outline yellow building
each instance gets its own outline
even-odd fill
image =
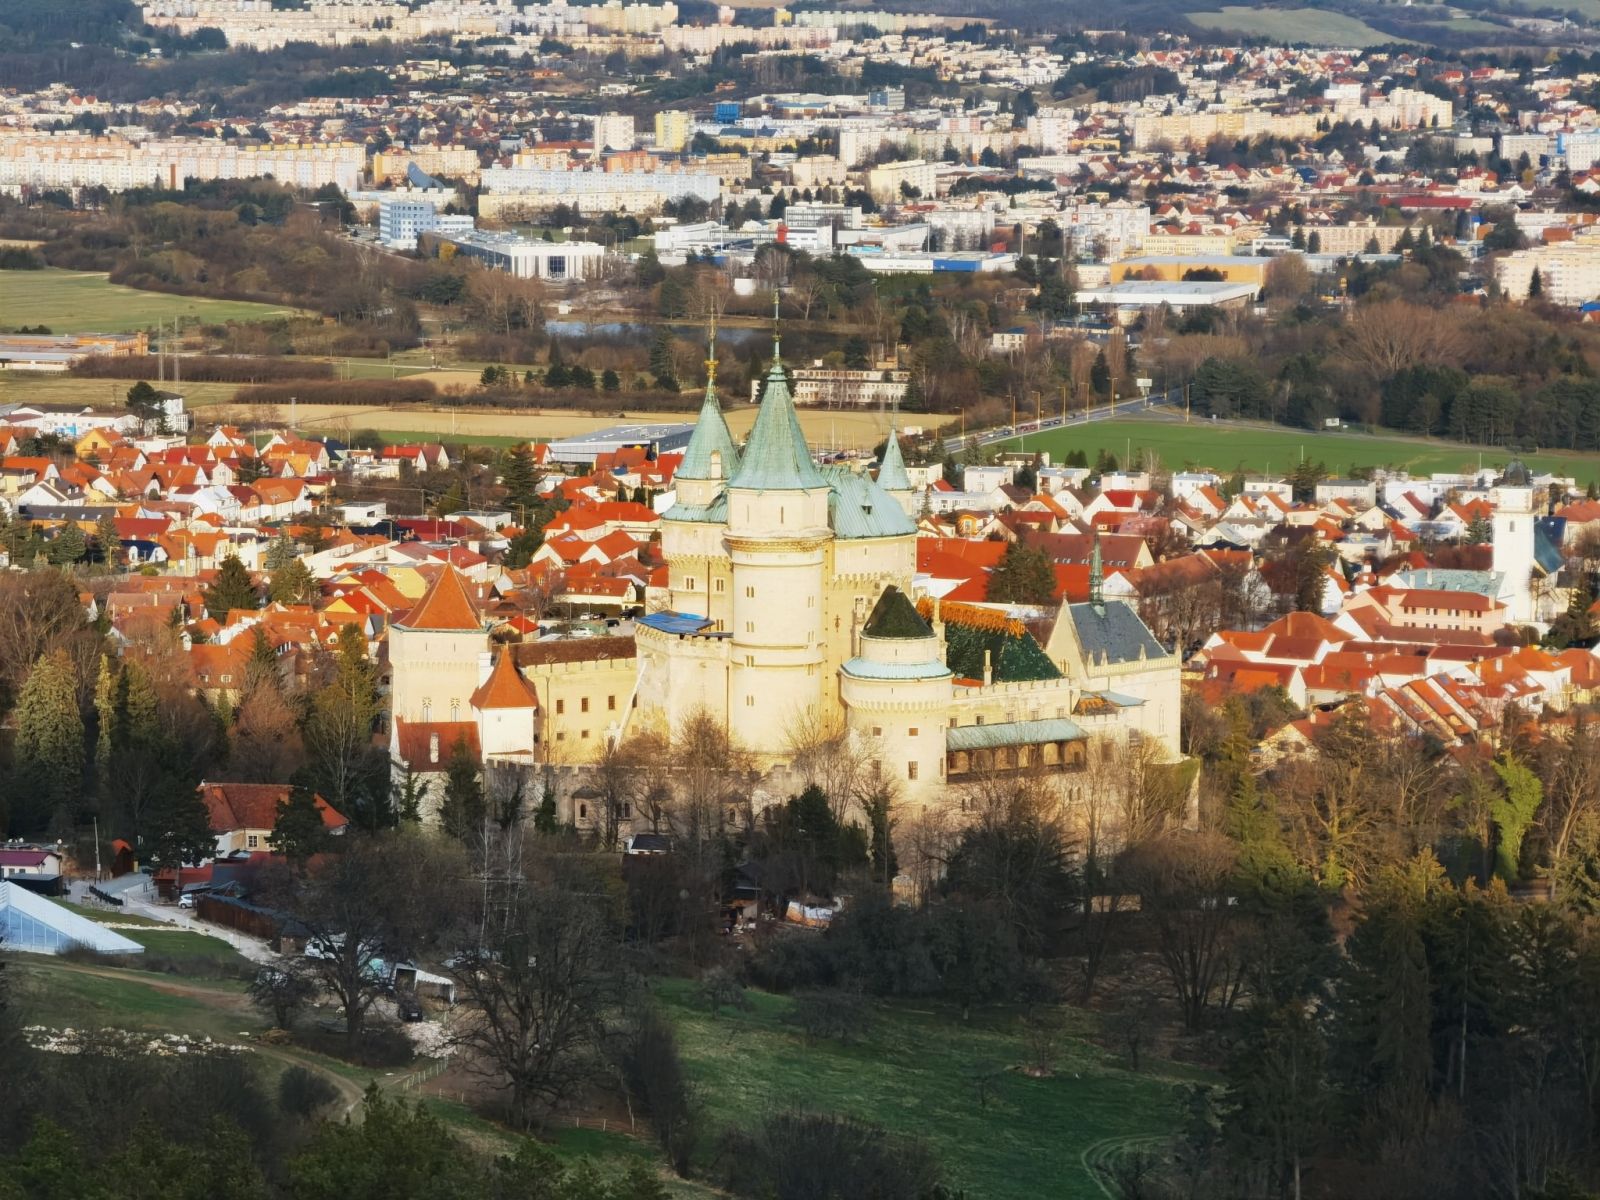
[[[1258,288],[1264,285],[1267,270],[1272,260],[1266,257],[1233,255],[1147,254],[1114,262],[1110,266],[1112,283],[1134,280],[1177,282],[1198,277],[1222,282],[1250,284]]]
[[[693,131],[693,120],[690,112],[679,110],[665,110],[656,114],[654,119],[655,131],[655,146],[657,150],[678,153],[683,151],[689,144]]]

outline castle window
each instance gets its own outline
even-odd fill
[[[747,694],[745,698],[746,707],[754,707],[754,699],[753,695]]]
[[[580,699],[580,711],[586,714],[589,710],[589,700],[586,696]]]
[[[719,578],[714,581],[714,589],[718,594],[725,592],[725,580]]]
[[[695,590],[696,582],[695,578],[691,576],[686,578],[686,590]]]
[[[916,737],[919,735],[919,731],[918,727],[909,727],[908,732],[908,736],[912,737]]]
[[[560,715],[564,714],[564,699],[557,699],[556,704],[556,713]]]
[[[625,801],[620,804],[619,818],[623,820],[631,820],[631,805]]]
[[[257,834],[249,834],[247,837],[247,848],[252,849],[258,848],[259,838]]]
[[[747,598],[755,598],[755,586],[747,585],[745,589],[745,594]]]
[[[746,621],[745,628],[746,633],[754,633],[754,621]]]
[[[917,780],[918,776],[918,763],[912,761],[907,763],[907,779],[911,781]]]
[[[616,707],[616,699],[615,695],[610,695],[607,697],[608,707],[608,711],[615,711]]]
[[[588,739],[590,736],[590,731],[586,729],[586,730],[581,731],[580,736],[581,739]]]
[[[982,725],[985,723],[985,719],[983,715],[977,715],[975,723],[977,725]]]
[[[753,654],[747,654],[745,657],[745,665],[748,667],[754,667],[755,665]]]
[[[584,803],[579,803],[579,820],[587,820],[587,805]]]
[[[873,726],[871,731],[873,737],[880,738],[883,736],[883,731],[881,726]]]
[[[564,741],[566,736],[565,731],[559,731],[556,735],[556,739],[559,743],[559,741]]]

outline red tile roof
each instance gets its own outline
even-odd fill
[[[270,829],[275,825],[279,806],[288,799],[293,790],[289,784],[221,783],[203,782],[200,786],[201,799],[207,808],[212,830],[219,833],[243,829]],[[314,802],[326,828],[338,829],[347,826],[345,818],[330,807],[320,795],[314,795]]]

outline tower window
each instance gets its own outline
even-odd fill
[[[908,736],[913,737],[917,737],[919,733],[918,727],[908,727]]]
[[[580,711],[586,714],[589,710],[589,700],[586,696],[580,699]]]
[[[754,586],[749,586],[747,585],[745,589],[745,596],[752,599],[755,597],[755,590]]]
[[[694,577],[691,576],[686,578],[686,583],[685,585],[687,590],[694,590],[696,586],[696,581]]]
[[[560,715],[564,714],[564,707],[565,703],[564,699],[557,699],[556,704],[556,713]]]
[[[612,695],[607,696],[608,708],[609,711],[615,711],[616,707],[616,697]]]
[[[918,776],[918,763],[912,761],[907,763],[907,779],[913,781],[917,780]]]
[[[719,578],[714,581],[714,589],[718,594],[725,592],[725,580]]]

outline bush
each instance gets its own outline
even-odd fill
[[[290,1066],[279,1079],[278,1106],[287,1115],[304,1119],[310,1118],[337,1099],[339,1093],[336,1087],[323,1076],[301,1066]]]
[[[873,1012],[858,994],[836,989],[823,989],[799,993],[795,998],[795,1005],[784,1019],[802,1030],[808,1042],[827,1039],[848,1043],[864,1037],[870,1029]]]
[[[826,986],[834,981],[834,969],[828,953],[819,938],[780,930],[750,961],[749,972],[752,981],[765,990],[786,992],[796,989]]]
[[[623,1046],[620,1067],[631,1100],[638,1104],[652,1124],[658,1142],[680,1178],[689,1176],[692,1151],[698,1136],[698,1112],[687,1082],[671,1025],[654,1006],[645,1010],[629,1032]]]
[[[835,1197],[870,1197],[874,1200],[925,1200],[942,1194],[937,1161],[928,1146],[920,1140],[892,1135],[881,1128],[850,1118],[825,1114],[783,1113],[772,1116],[752,1132],[730,1130],[722,1137],[718,1155],[723,1185],[736,1195],[784,1200],[830,1200]]]
[[[336,1028],[320,1026],[295,1032],[295,1041],[303,1047],[358,1066],[377,1068],[389,1068],[409,1065],[415,1058],[415,1048],[404,1032],[395,1026],[368,1023],[352,1040],[344,1031],[342,1025]]]
[[[294,380],[331,380],[334,374],[330,364],[291,356],[277,357],[227,357],[185,356],[182,364],[183,382],[216,382],[252,384]],[[153,357],[129,358],[96,355],[87,357],[72,367],[70,374],[77,377],[140,380],[157,380],[159,363]]]
[[[696,999],[708,1009],[715,1020],[723,1007],[740,1011],[749,1010],[750,1003],[737,977],[727,967],[711,967],[703,973],[696,989]]]
[[[302,405],[331,404],[357,404],[377,407],[409,403],[432,403],[438,400],[438,390],[431,381],[414,378],[393,380],[306,381],[293,384],[268,384],[243,387],[233,396],[234,403],[247,406],[287,406],[292,398]]]

